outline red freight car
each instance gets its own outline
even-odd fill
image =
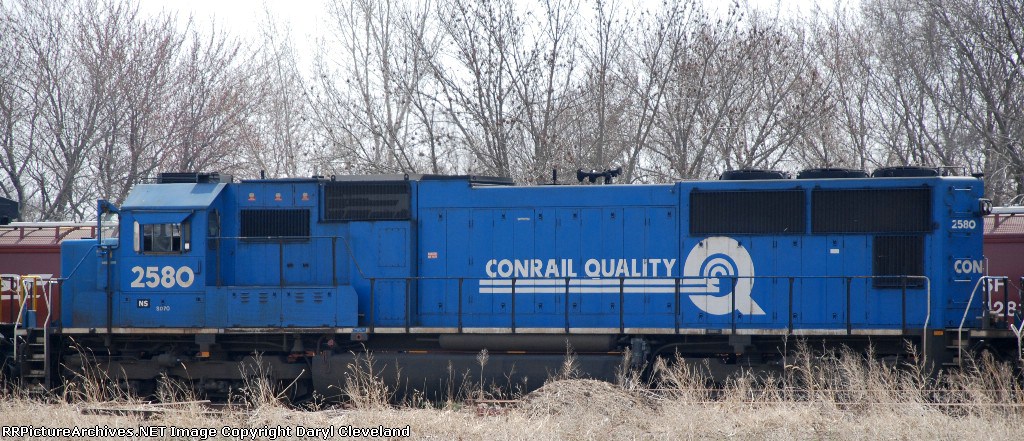
[[[1021,313],[1021,299],[1022,277],[1024,277],[1024,206],[1011,206],[1009,207],[993,207],[991,215],[985,217],[984,234],[984,254],[987,260],[986,265],[987,274],[993,276],[1008,276],[1006,284],[994,283],[990,285],[990,306],[992,314],[997,317],[1002,316],[1012,322],[1015,313]]]
[[[0,226],[0,278],[2,282],[0,289],[0,324],[12,324],[18,319],[19,303],[24,301],[28,310],[34,309],[35,321],[41,327],[46,316],[47,308],[43,293],[51,289],[52,317],[59,317],[60,306],[59,286],[53,285],[50,289],[45,286],[48,280],[60,276],[60,243],[65,240],[91,238],[96,235],[96,223],[43,222],[39,223],[17,222]],[[35,291],[24,300],[17,289],[21,280],[30,280],[23,291]]]

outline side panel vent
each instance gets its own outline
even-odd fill
[[[310,210],[306,209],[242,209],[241,214],[241,237],[246,238],[308,238],[310,234]]]
[[[873,276],[893,276],[873,278],[873,286],[877,288],[902,288],[904,281],[903,276],[919,276],[924,274],[924,236],[876,236],[873,240]],[[920,288],[924,286],[924,280],[919,278],[906,279],[906,287],[911,288]]]
[[[874,189],[828,190],[818,189],[812,191],[812,233],[923,233],[932,230],[931,207],[931,190],[927,188],[904,188],[902,189]]]
[[[406,220],[411,219],[411,185],[407,182],[334,182],[324,184],[323,220],[328,222],[351,221]]]
[[[805,230],[805,192],[799,189],[772,191],[691,191],[690,196],[690,235],[735,234],[803,234]]]

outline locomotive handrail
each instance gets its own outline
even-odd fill
[[[27,303],[26,299],[30,298],[35,299],[35,289],[40,277],[36,275],[19,276],[18,285],[18,313],[13,324],[13,338],[12,359],[17,361],[18,357],[18,349],[19,345],[17,339],[17,330],[22,321]],[[25,290],[29,291],[26,294]],[[31,288],[26,287],[31,286]]]
[[[851,292],[853,279],[864,280],[901,278],[901,333],[906,334],[908,329],[906,324],[907,280],[920,280],[925,285],[917,289],[925,290],[925,316],[922,325],[922,352],[927,353],[927,337],[930,324],[932,304],[931,282],[929,277],[920,275],[850,276],[833,276],[829,275],[815,276],[766,276],[761,276],[723,276],[718,279],[729,279],[733,287],[729,294],[732,307],[730,322],[732,333],[736,334],[736,282],[740,279],[785,279],[789,281],[788,322],[788,333],[793,334],[793,288],[795,280],[824,280],[837,279],[845,281],[845,292],[846,304],[845,317],[847,333],[852,335]],[[396,276],[386,277],[367,277],[370,289],[369,295],[370,301],[367,327],[372,334],[376,326],[375,315],[375,287],[378,280],[404,280],[405,296],[405,316],[404,325],[408,333],[410,328],[410,283],[414,281],[426,281],[437,280],[458,281],[458,308],[457,317],[459,333],[463,330],[463,313],[462,306],[464,281],[468,279],[473,280],[484,280],[490,278],[475,276],[471,277],[459,276],[412,276],[406,277]],[[672,277],[675,297],[674,308],[675,332],[679,333],[680,326],[679,317],[680,281],[709,279],[705,276]],[[627,277],[588,278],[584,280],[606,279],[619,281],[618,289],[619,299],[618,311],[620,332],[625,332],[624,311],[624,282]],[[511,281],[511,297],[512,307],[509,312],[512,333],[516,332],[515,299],[517,280],[522,279],[514,277],[505,279]],[[565,278],[565,332],[570,333],[569,315],[569,295],[571,278]],[[657,279],[653,277],[631,277],[628,279]]]
[[[963,346],[962,331],[968,314],[976,292],[983,281],[1000,279],[1004,279],[1004,276],[981,276],[976,283],[966,304],[962,318],[957,330],[958,364],[962,358],[962,352]],[[1007,305],[1004,304],[1005,309]]]
[[[83,255],[72,269],[70,273],[61,277],[55,279],[63,281],[70,279],[75,273],[81,265],[85,260],[85,259],[89,257],[89,253],[83,253]],[[91,245],[88,251],[92,251],[100,246],[96,243],[95,245]]]
[[[1009,324],[1010,328],[1014,333],[1016,337],[1018,345],[1018,359],[1024,362],[1024,321],[1019,309],[1014,313],[1014,323]],[[1024,298],[1024,277],[1021,277],[1019,286],[1018,287],[1018,298]],[[1004,297],[1004,310],[1008,313],[1009,310],[1007,301]],[[1008,295],[1008,289],[1005,289],[1004,294]]]
[[[43,324],[43,337],[44,383],[48,388],[50,384],[50,365],[49,360],[50,345],[49,336],[50,322],[52,315],[52,293],[54,284],[59,284],[59,279],[49,279],[45,285],[44,294],[44,301],[46,305],[47,312]]]

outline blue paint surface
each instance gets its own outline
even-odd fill
[[[332,327],[529,328],[561,333],[567,327],[577,329],[786,329],[880,329],[941,328],[958,324],[968,297],[980,274],[957,271],[954,261],[982,260],[981,220],[978,208],[983,182],[974,178],[936,177],[802,180],[684,182],[662,185],[552,186],[476,186],[464,179],[409,180],[409,219],[329,221],[324,211],[325,180],[308,179],[247,181],[225,184],[153,184],[137,186],[122,208],[118,247],[105,252],[89,241],[65,241],[62,257],[65,275],[63,327],[106,327],[109,289],[112,327],[173,327],[252,328],[279,327]],[[811,205],[814,189],[928,188],[932,228],[912,235],[924,238],[924,275],[930,279],[930,305],[925,287],[877,287],[866,277],[873,274],[875,240],[884,233],[812,233]],[[773,190],[804,191],[808,214],[804,230],[772,234],[690,235],[690,194],[695,191]],[[286,210],[309,210],[308,237],[242,238],[242,210]],[[189,249],[163,255],[139,249],[139,226],[163,222],[187,224]],[[973,220],[976,227],[968,230],[956,221]],[[967,314],[970,326],[978,314]]]

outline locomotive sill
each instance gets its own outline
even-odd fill
[[[121,327],[112,329],[112,333],[124,335],[143,334],[187,335],[196,334],[256,334],[267,333],[290,334],[352,334],[357,328],[346,327],[342,328],[324,327],[306,328],[263,327],[259,328],[152,328]],[[846,328],[835,329],[795,328],[791,334],[808,336],[823,335],[846,335]],[[730,335],[734,333],[729,329],[679,328],[678,335]],[[789,333],[787,329],[740,328],[735,331],[735,335],[785,335]],[[674,328],[624,328],[624,334],[633,334],[668,335],[677,333]],[[879,335],[883,336],[902,335],[903,331],[899,329],[854,329],[850,332],[854,335]],[[619,328],[570,328],[569,334],[619,334]],[[458,328],[413,328],[408,329],[410,334],[459,334]],[[511,333],[511,328],[463,328],[462,334],[504,334]],[[526,334],[541,334],[564,335],[563,328],[517,328],[517,333]],[[99,332],[96,328],[64,328],[63,334],[95,334]],[[378,327],[374,329],[376,334],[406,334],[406,328],[400,327],[383,328]],[[920,333],[920,329],[907,329],[908,334]],[[977,332],[989,332],[1002,335],[999,330]],[[977,334],[985,337],[989,334]]]

